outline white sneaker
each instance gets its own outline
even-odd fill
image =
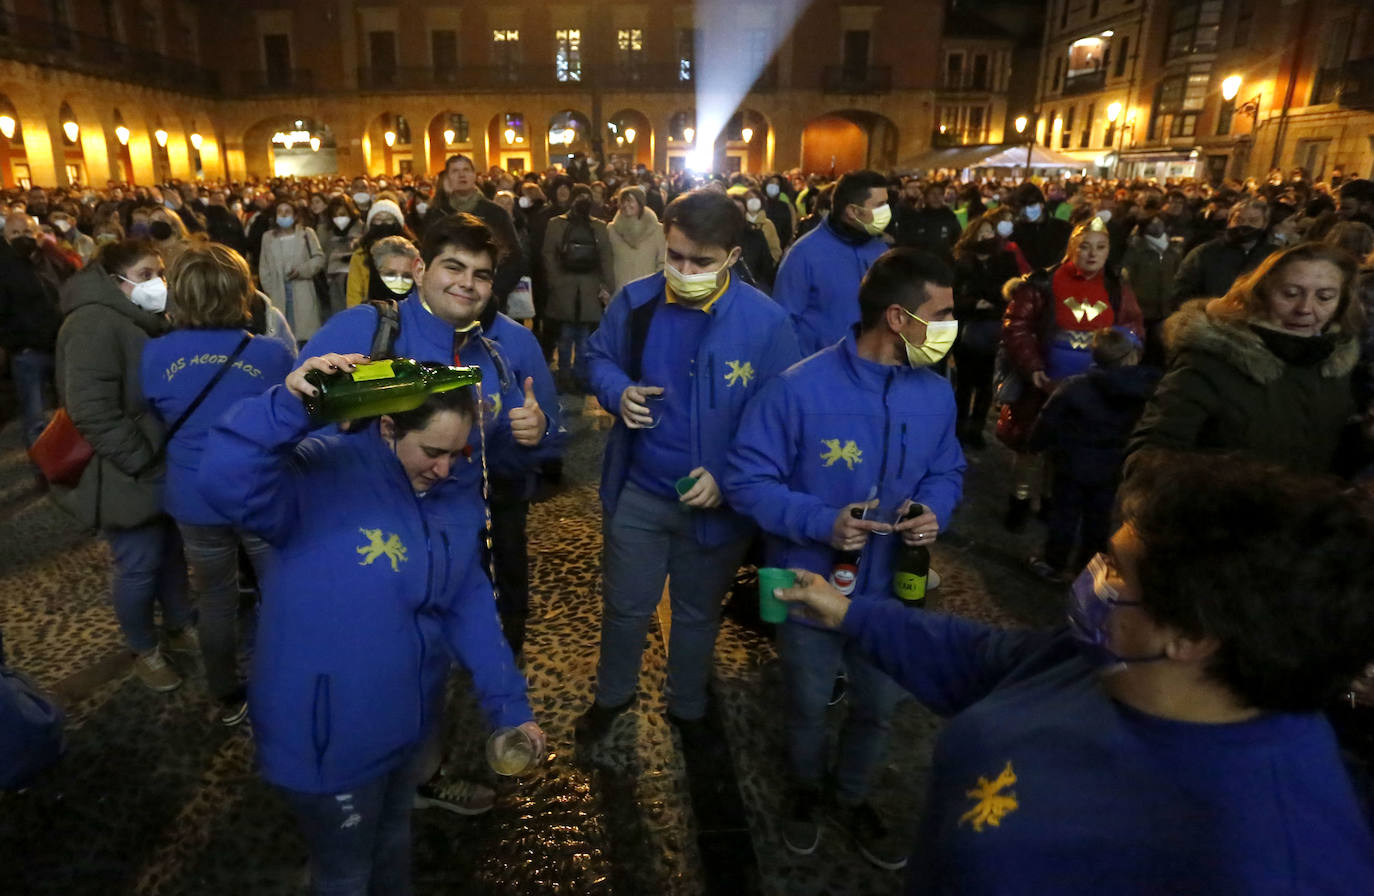
[[[941,578],[934,568],[928,568],[926,587],[927,592],[940,588],[941,583]]]

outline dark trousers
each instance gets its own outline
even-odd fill
[[[498,610],[511,652],[518,653],[522,647],[529,610],[530,586],[527,529],[529,502],[523,495],[524,481],[493,480],[490,504],[492,523],[492,547]]]
[[[954,354],[957,369],[956,388],[956,406],[957,422],[962,425],[966,420],[980,428],[985,424],[992,402],[994,373],[996,354],[964,347],[956,343]]]
[[[1115,482],[1083,483],[1068,475],[1056,472],[1053,481],[1054,500],[1050,506],[1047,541],[1043,560],[1056,569],[1065,569],[1068,565],[1077,535],[1081,544],[1078,560],[1085,561],[1097,552],[1105,550],[1110,533],[1111,513],[1115,495]],[[1075,570],[1084,563],[1075,562]]]

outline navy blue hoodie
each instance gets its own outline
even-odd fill
[[[1028,449],[1036,452],[1048,450],[1054,461],[1056,473],[1085,484],[1109,485],[1115,482],[1121,470],[1128,440],[1160,378],[1159,370],[1144,366],[1123,366],[1107,368],[1095,366],[1083,373],[1069,377],[1062,381],[1043,407],[1029,437]]]
[[[248,702],[263,776],[276,785],[307,793],[340,793],[377,778],[405,762],[434,722],[430,712],[443,687],[451,657],[470,671],[478,700],[493,726],[521,724],[532,719],[524,684],[500,629],[492,586],[480,562],[479,530],[455,494],[466,487],[452,476],[419,497],[375,425],[358,433],[308,438],[310,422],[300,401],[281,385],[239,404],[214,427],[207,440],[199,485],[208,502],[237,526],[261,536],[275,548],[274,562],[264,583]]]

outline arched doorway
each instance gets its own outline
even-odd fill
[[[31,175],[18,113],[6,95],[0,95],[0,172],[5,187],[31,187]]]
[[[547,133],[549,165],[559,164],[567,168],[576,158],[585,158],[592,148],[591,117],[576,110],[566,109],[557,113],[550,119]]]
[[[322,175],[339,173],[336,138],[330,126],[315,119],[304,117],[277,116],[260,121],[249,128],[245,134],[243,143],[246,169],[249,174],[257,176]]]
[[[520,111],[509,111],[492,116],[487,129],[487,147],[486,157],[489,163],[498,165],[504,170],[514,173],[521,173],[531,170],[533,165],[531,138],[525,115]]]
[[[606,126],[607,133],[603,138],[606,151],[605,158],[613,165],[627,173],[632,172],[637,164],[652,168],[654,153],[654,136],[650,119],[642,112],[632,109],[624,109],[609,117]]]
[[[452,111],[443,111],[431,120],[427,129],[428,144],[430,148],[431,168],[439,169],[448,157],[457,154],[465,155],[471,158],[474,153],[473,139],[468,118],[464,114]]]
[[[696,117],[694,109],[683,109],[675,111],[669,118],[666,129],[664,167],[671,173],[677,173],[697,167],[698,157],[694,155],[696,146],[696,133],[695,129]]]
[[[413,174],[415,155],[410,123],[404,114],[388,112],[375,117],[364,132],[363,143],[364,158],[368,160],[367,169],[371,174]]]
[[[810,121],[803,130],[802,139],[801,167],[804,172],[837,176],[849,170],[864,168],[886,170],[896,164],[898,132],[892,121],[884,116],[864,110],[841,110],[824,115]]]

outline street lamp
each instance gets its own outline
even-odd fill
[[[394,146],[397,138],[397,133],[393,130],[386,130],[383,135],[384,141],[387,147],[391,147]]]
[[[623,135],[626,143],[633,143],[637,135],[636,129],[632,127],[628,127],[624,129]]]
[[[692,143],[696,135],[696,131],[693,127],[689,126],[683,129],[683,135],[685,142]]]
[[[741,131],[741,136],[744,142],[750,142],[754,133],[753,129],[749,127],[744,127]]]
[[[63,131],[68,141],[75,143],[79,134],[80,128],[76,121],[70,118],[61,124]]]
[[[1222,97],[1227,103],[1234,102],[1242,87],[1243,81],[1241,75],[1235,74],[1224,79],[1222,83]],[[1237,111],[1243,112],[1257,121],[1258,113],[1262,94],[1257,93],[1254,97],[1238,106]]]
[[[311,137],[309,143],[312,151],[316,152],[320,149],[321,143],[321,138],[317,135]]]
[[[130,136],[130,131],[125,125],[121,124],[116,126],[115,131],[116,136],[119,142],[123,146],[127,146]],[[0,120],[0,125],[3,125],[3,120]]]
[[[160,127],[155,130],[154,135],[156,141],[159,147],[164,148],[167,146],[168,134],[163,128]]]
[[[1033,131],[1029,136],[1027,144],[1026,173],[1026,180],[1030,179],[1031,171],[1032,157],[1034,142],[1034,136]],[[1026,132],[1029,122],[1029,118],[1024,115],[1020,115],[1014,121],[1014,126],[1018,135],[1022,135]]]
[[[503,133],[504,138],[507,145],[511,145],[515,143],[516,132],[513,128],[507,127]]]
[[[446,146],[453,144],[456,134],[455,130],[452,128],[448,128],[443,131],[443,138]]]
[[[0,114],[0,135],[2,135],[7,139],[13,138],[16,128],[16,121],[13,116],[6,114]]]

